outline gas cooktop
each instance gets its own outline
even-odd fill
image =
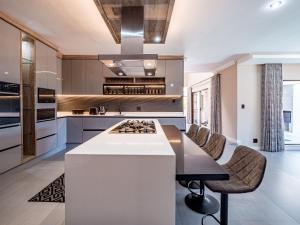
[[[131,134],[152,134],[156,133],[156,129],[154,121],[150,120],[129,120],[125,122],[116,127],[112,130],[111,129],[110,133],[118,134],[118,133],[122,134],[126,133]]]

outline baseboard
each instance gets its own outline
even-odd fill
[[[285,145],[285,150],[290,151],[300,151],[300,145]]]

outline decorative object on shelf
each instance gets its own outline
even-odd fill
[[[130,77],[132,78],[107,78],[105,79],[105,83],[103,86],[103,94],[106,95],[165,95],[166,91],[165,78],[153,78],[155,77],[147,78],[134,78]]]
[[[72,114],[84,114],[84,111],[86,110],[82,109],[73,109],[72,112]]]

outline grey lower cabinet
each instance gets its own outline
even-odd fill
[[[60,147],[64,147],[67,142],[67,118],[58,118],[57,121],[57,146]]]
[[[22,149],[21,126],[14,126],[16,127],[12,127],[4,128],[0,129],[0,173],[2,173],[12,168],[17,166],[21,163],[22,157]]]
[[[67,126],[66,133],[67,138],[66,142],[69,144],[79,144],[89,140],[117,123],[118,123],[125,119],[131,119],[124,117],[91,117],[85,116],[87,117],[70,117],[66,118],[67,122]],[[185,131],[186,127],[186,121],[185,117],[164,117],[162,118],[152,118],[154,119],[158,119],[161,125],[175,125],[179,130]],[[59,132],[59,126],[58,128],[58,134]],[[142,119],[144,118],[139,118]]]
[[[81,117],[70,117],[68,118],[67,119],[67,143],[72,144],[79,144],[83,142],[83,133],[82,135],[83,129],[83,118]]]

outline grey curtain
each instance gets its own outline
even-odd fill
[[[263,66],[261,102],[262,124],[261,131],[262,129],[261,149],[262,151],[277,152],[284,150],[284,142],[283,119],[283,109],[282,100],[283,92],[282,69],[282,64],[267,64]]]
[[[221,87],[220,74],[217,74],[211,78],[211,117],[210,126],[211,132],[216,133],[222,133],[222,127],[221,108]]]

